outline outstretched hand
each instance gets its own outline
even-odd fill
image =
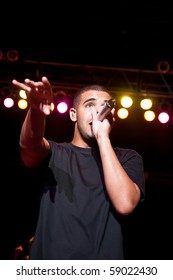
[[[52,110],[52,106],[53,94],[51,86],[49,81],[48,81],[47,77],[42,77],[41,81],[36,82],[29,79],[25,79],[24,82],[25,83],[18,82],[16,79],[12,80],[13,85],[17,86],[18,87],[26,92],[27,98],[31,106],[32,106],[41,111],[46,115],[48,115],[50,114]]]

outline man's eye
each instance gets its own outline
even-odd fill
[[[87,103],[89,104],[86,104],[86,108],[89,108],[93,106],[95,104],[91,103]]]

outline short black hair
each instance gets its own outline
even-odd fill
[[[90,90],[101,91],[107,92],[110,96],[111,98],[112,94],[111,91],[107,88],[104,86],[96,84],[91,84],[93,85],[89,85],[85,86],[82,88],[78,90],[77,91],[74,96],[73,99],[73,107],[76,108],[77,108],[78,104],[79,104],[81,95],[85,92]]]

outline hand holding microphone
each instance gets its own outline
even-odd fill
[[[98,116],[98,120],[101,121],[108,115],[115,106],[116,105],[116,101],[113,97],[112,99],[107,100],[106,99],[105,104],[102,109],[99,113]]]

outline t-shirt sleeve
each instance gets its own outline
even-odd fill
[[[124,169],[133,182],[137,184],[141,191],[141,200],[143,200],[145,196],[145,177],[143,161],[142,156],[134,150],[130,149],[115,149],[116,154],[118,158]]]

